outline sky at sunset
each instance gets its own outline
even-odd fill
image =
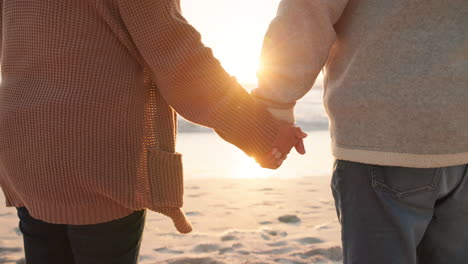
[[[256,73],[258,66],[260,52],[264,35],[270,22],[275,16],[279,0],[182,0],[182,10],[185,17],[202,35],[202,40],[205,45],[213,49],[215,55],[230,74],[236,76],[239,82],[246,84],[254,84],[257,82]]]

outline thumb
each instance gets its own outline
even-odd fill
[[[296,127],[295,130],[295,136],[300,139],[303,139],[307,137],[308,136],[305,132],[304,133],[300,127]]]
[[[303,140],[301,139],[299,140],[298,140],[295,146],[294,146],[296,150],[299,154],[304,155],[306,152]]]

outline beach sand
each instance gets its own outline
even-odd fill
[[[185,202],[184,209],[194,225],[194,231],[187,235],[178,234],[169,219],[153,212],[148,212],[140,255],[140,263],[145,264],[161,263],[176,264],[242,264],[252,263],[261,264],[274,263],[291,264],[314,263],[341,263],[342,258],[340,238],[340,229],[330,188],[330,177],[304,177],[293,179],[279,179],[275,178],[257,179],[231,179],[227,178],[213,179],[196,178],[186,180]],[[15,209],[2,207],[0,211],[0,264],[24,263],[21,234],[17,227],[18,222]]]

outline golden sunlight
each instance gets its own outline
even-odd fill
[[[235,76],[241,84],[253,84],[257,83],[256,72],[258,68],[260,53],[264,35],[265,34],[269,24],[275,15],[279,0],[239,0],[235,1],[229,0],[182,0],[182,9],[184,17],[202,34],[202,39],[205,45],[213,49],[214,54],[230,74]]]
[[[238,81],[244,84],[253,84],[257,82],[256,73],[259,66],[259,58],[258,52],[252,49],[253,48],[243,47],[243,50],[239,49],[237,53],[231,53],[221,54],[217,56],[220,60],[223,66],[228,72],[237,77]]]
[[[240,151],[236,151],[236,155],[232,161],[235,165],[232,168],[231,174],[231,178],[246,179],[263,178],[267,178],[276,175],[277,173],[276,171],[262,168],[256,163],[254,159],[247,156]]]

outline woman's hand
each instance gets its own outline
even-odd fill
[[[287,157],[293,147],[295,148],[298,153],[302,155],[305,154],[305,148],[303,143],[303,139],[308,136],[301,129],[293,124],[286,122],[281,122],[280,125],[279,133],[275,141],[274,141],[272,150],[266,153],[260,157],[256,157],[256,161],[264,168],[275,169],[279,168]]]

